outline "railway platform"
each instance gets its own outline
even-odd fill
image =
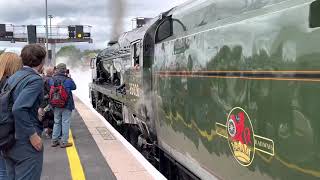
[[[127,142],[124,139],[121,135],[96,112],[89,106],[84,103],[79,99],[75,97],[76,109],[73,113],[69,141],[74,143],[74,146],[64,149],[59,147],[51,147],[50,139],[44,137],[44,160],[42,176],[41,180],[116,180],[141,180],[164,179],[162,175]]]

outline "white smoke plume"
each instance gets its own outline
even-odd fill
[[[112,37],[111,36],[112,40],[113,40],[117,39],[123,32],[124,25],[123,18],[125,14],[124,15],[125,9],[125,0],[109,0],[109,7],[111,7],[110,14],[109,18],[110,17],[112,21],[112,29],[111,33]]]
[[[57,64],[62,63],[68,64],[67,65],[67,67],[70,71],[71,78],[73,79],[77,86],[77,91],[76,89],[73,93],[81,100],[85,103],[89,105],[90,105],[89,90],[89,84],[91,81],[91,70],[89,66],[77,66],[71,65],[66,57],[60,57],[56,59]]]

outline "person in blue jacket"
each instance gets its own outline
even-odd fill
[[[18,83],[12,94],[13,98],[13,105],[12,112],[15,122],[15,138],[16,142],[14,146],[8,150],[6,150],[3,154],[6,164],[8,176],[9,180],[23,179],[24,180],[40,180],[43,162],[43,146],[41,137],[42,131],[42,124],[38,117],[38,110],[43,98],[43,80],[39,74],[42,72],[46,54],[46,50],[41,46],[37,44],[32,44],[24,47],[21,52],[21,57],[23,65],[22,69],[18,71],[7,80],[8,85],[12,86],[22,78],[20,77],[28,76]]]
[[[70,125],[72,112],[75,108],[74,101],[72,93],[73,90],[76,90],[76,85],[73,80],[69,77],[68,76],[66,64],[62,63],[61,63],[56,66],[56,73],[49,81],[49,86],[54,86],[55,81],[56,82],[62,82],[64,87],[67,92],[68,96],[67,101],[65,107],[61,108],[54,107],[54,125],[52,135],[52,147],[56,147],[56,146],[60,145],[61,148],[64,148],[69,147],[73,145],[72,143],[68,142]],[[59,143],[59,138],[61,135],[61,140]]]

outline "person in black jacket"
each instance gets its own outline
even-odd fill
[[[44,78],[43,76],[44,84],[44,98],[42,103],[40,107],[41,107],[39,111],[39,115],[43,115],[39,118],[42,120],[43,124],[44,131],[47,138],[51,138],[52,134],[53,127],[54,123],[54,116],[53,109],[50,104],[49,101],[49,95],[50,89],[49,82],[52,78],[54,74],[54,69],[53,67],[49,67],[46,70]]]
[[[4,52],[6,53],[1,54],[0,59],[0,92],[4,86],[5,85],[8,78],[10,76],[20,69],[22,66],[22,62],[20,58],[17,54],[8,52]],[[7,179],[7,174],[6,169],[5,162],[0,152],[0,179]]]

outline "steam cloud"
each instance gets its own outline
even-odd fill
[[[113,21],[112,24],[112,33],[111,31],[112,38],[111,36],[112,40],[113,40],[117,39],[123,31],[123,24],[124,26],[123,20],[125,9],[125,0],[109,0],[111,9],[110,14],[111,20]]]
[[[70,73],[72,78],[75,82],[77,86],[77,90],[73,92],[75,93],[74,94],[84,102],[90,104],[89,93],[89,82],[90,84],[92,80],[91,77],[91,70],[89,67],[85,67],[78,64],[71,60],[66,57],[59,57],[56,61],[58,65],[58,63],[63,63],[67,64],[67,68],[70,69]],[[109,17],[110,17],[112,21],[111,40],[115,40],[120,36],[124,29],[123,28],[124,24],[123,20],[124,16],[126,0],[109,0],[109,7],[111,7],[109,13],[110,13]]]
[[[68,69],[70,69],[70,73],[71,77],[74,81],[77,86],[77,90],[73,92],[77,97],[85,103],[89,105],[90,105],[89,90],[89,84],[91,81],[91,69],[87,66],[75,65],[69,62],[71,61],[66,57],[60,57],[56,59],[57,64],[61,63],[65,63],[66,64]]]

